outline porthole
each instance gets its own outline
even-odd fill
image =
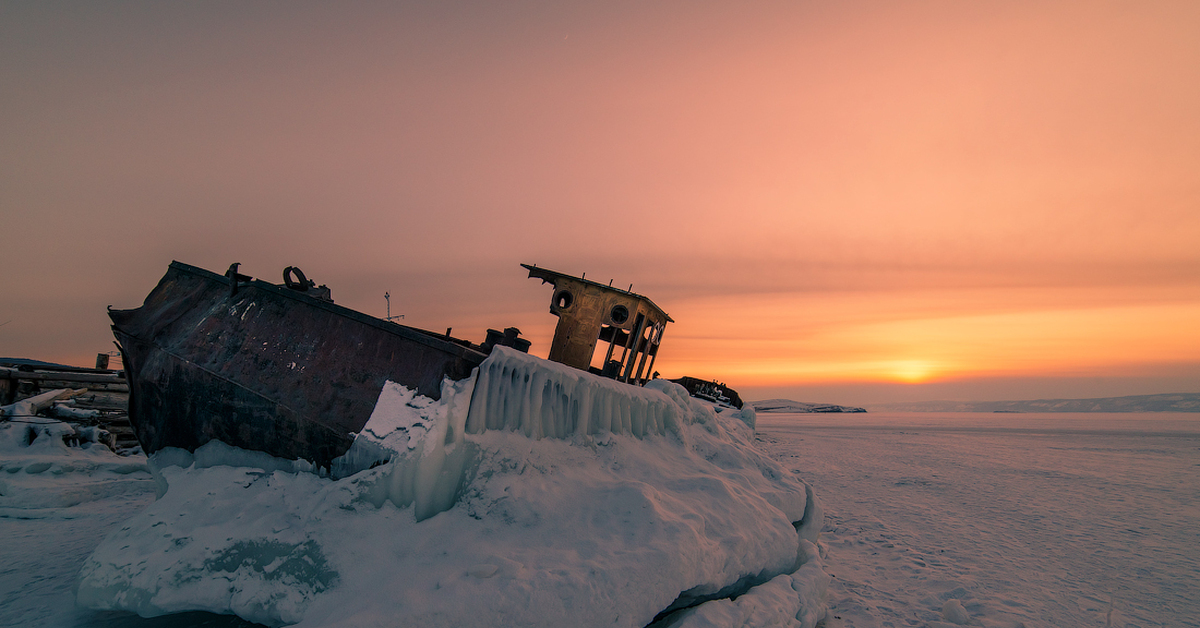
[[[618,304],[611,309],[610,314],[610,319],[614,325],[622,325],[629,320],[629,312],[626,306]]]
[[[573,302],[573,295],[567,290],[561,290],[554,296],[554,304],[557,309],[561,310],[565,310],[570,308]]]

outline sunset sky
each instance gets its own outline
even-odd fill
[[[988,1],[810,2],[5,2],[0,11],[0,354],[88,365],[112,344],[105,307],[137,307],[174,259],[222,272],[235,260],[246,274],[276,282],[288,264],[331,287],[336,302],[382,317],[386,290],[406,323],[480,341],[487,327],[518,326],[545,356],[556,320],[548,311],[550,288],[526,277],[522,262],[607,281],[650,297],[673,317],[655,368],[665,375],[721,379],[752,400],[770,397],[849,404],[936,399],[1015,399],[1200,392],[1200,2]]]

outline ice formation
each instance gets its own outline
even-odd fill
[[[746,623],[774,612],[780,625],[812,627],[823,615],[826,577],[812,542],[820,525],[821,511],[805,485],[753,446],[753,411],[720,413],[669,382],[655,381],[643,388],[626,386],[499,347],[471,379],[447,383],[437,403],[389,382],[364,430],[326,478],[306,471],[303,465],[211,443],[193,453],[162,451],[151,461],[162,487],[160,499],[108,536],[83,566],[77,600],[90,608],[132,610],[146,617],[195,609],[234,614],[269,625],[330,626],[645,626],[658,619],[660,625],[705,626],[734,617]]]
[[[127,493],[152,490],[153,483],[144,458],[119,457],[98,441],[102,435],[97,428],[75,428],[68,424],[51,419],[33,417],[0,423],[0,515],[18,510],[67,508],[86,502]],[[66,476],[72,478],[69,486],[63,487],[60,478]],[[78,445],[68,447],[67,440]],[[15,516],[30,516],[18,512]]]
[[[679,426],[688,407],[661,393],[672,388],[653,381],[645,388],[639,388],[535,358],[506,347],[497,347],[479,369],[466,430],[476,433],[486,430],[510,430],[535,438],[561,438],[608,433],[631,435],[640,439],[650,435],[680,434]]]
[[[733,600],[724,599],[708,602],[682,612],[662,628],[753,628],[769,626],[813,626],[826,616],[825,594],[831,578],[825,571],[817,547],[807,540],[801,542],[804,559],[802,566],[793,573],[778,575],[765,584],[754,588]]]

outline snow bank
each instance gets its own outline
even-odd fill
[[[100,430],[93,428],[77,429],[68,424],[50,419],[33,417],[0,423],[0,515],[26,518],[39,516],[32,510],[66,508],[87,502],[127,493],[153,490],[154,485],[144,457],[120,457],[98,442],[101,436]],[[78,445],[68,447],[67,440]]]
[[[738,603],[710,601],[687,612],[701,618],[711,605],[734,604],[753,617],[752,600],[788,597],[785,614],[804,627],[823,614],[823,569],[810,543],[800,537],[820,528],[820,512],[805,485],[753,447],[752,414],[719,413],[667,381],[636,389],[498,347],[473,379],[447,383],[437,403],[389,382],[363,432],[327,478],[296,470],[294,462],[262,460],[217,443],[189,455],[171,451],[153,460],[165,489],[160,499],[108,537],[82,567],[78,601],[91,608],[132,610],[146,617],[191,610],[231,613],[267,625],[334,626],[646,626],[664,611],[743,591]]]
[[[750,628],[757,627],[812,628],[826,616],[825,594],[831,579],[825,571],[816,546],[808,541],[802,541],[804,562],[794,573],[777,576],[765,584],[754,588],[733,600],[715,600],[685,611],[665,624],[661,628]]]

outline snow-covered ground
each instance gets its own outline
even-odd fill
[[[146,617],[196,610],[234,614],[265,625],[334,626],[645,626],[655,621],[664,628],[777,625],[811,628],[824,616],[824,593],[829,581],[814,543],[824,518],[808,487],[754,446],[754,411],[719,410],[689,397],[681,386],[660,380],[637,389],[498,347],[472,379],[446,384],[437,403],[389,383],[360,438],[328,477],[305,471],[307,466],[211,442],[193,453],[166,449],[127,473],[154,487],[159,498],[111,530],[80,567],[76,599],[86,609],[134,611]],[[13,460],[10,474],[22,481],[48,472],[65,480],[78,465],[50,433],[33,441],[63,458],[50,464]],[[18,458],[33,450],[24,431],[5,429],[3,450]],[[30,499],[28,492],[9,500],[14,510]]]
[[[81,446],[66,447],[62,435],[74,431],[64,423],[31,417],[0,423],[0,627],[46,626],[50,627],[83,626],[144,627],[156,625],[124,613],[103,613],[77,608],[75,601],[76,576],[85,559],[113,528],[154,501],[155,485],[143,455],[121,457],[84,437]],[[218,626],[237,626],[222,618]],[[213,617],[194,618],[204,622]]]
[[[470,436],[490,455],[472,474],[494,477],[449,510],[439,511],[436,479],[454,467],[454,434],[434,431],[433,406],[394,387],[372,423],[376,444],[414,453],[346,480],[221,466],[237,455],[217,448],[195,457],[201,464],[165,468],[158,476],[172,487],[155,503],[156,481],[142,459],[118,458],[98,448],[62,448],[50,437],[28,448],[27,434],[7,429],[0,447],[0,541],[0,626],[223,627],[250,625],[234,617],[195,613],[153,619],[75,607],[79,571],[96,546],[108,547],[110,564],[135,555],[185,585],[216,574],[279,605],[297,601],[286,589],[244,586],[255,570],[246,542],[265,529],[279,544],[275,563],[258,566],[267,583],[307,586],[313,594],[303,625],[413,625],[389,615],[397,606],[454,613],[447,600],[475,613],[506,611],[493,625],[520,625],[530,618],[557,618],[557,625],[634,625],[618,617],[643,617],[690,573],[714,580],[770,558],[773,547],[791,547],[799,569],[778,566],[745,596],[705,603],[676,621],[683,626],[772,626],[815,621],[823,606],[808,597],[829,581],[827,628],[950,625],[953,619],[983,626],[1199,626],[1200,521],[1200,422],[1195,415],[760,415],[753,446],[741,419],[702,413],[672,427],[672,409],[658,405],[660,422],[627,423],[608,436],[531,439],[510,426]],[[770,494],[789,484],[765,476],[784,469],[813,483],[826,514],[819,561],[801,540],[748,540],[744,530],[773,530],[730,513],[723,521],[704,504],[726,504],[739,486],[741,509],[771,521],[771,507],[786,527],[800,505],[762,505],[750,493]],[[125,574],[153,591],[154,572],[130,569]],[[427,459],[431,430],[451,445]],[[237,566],[230,552],[186,555],[201,545],[243,553]],[[192,599],[230,597],[179,586]],[[754,449],[767,452],[783,469],[755,458]],[[321,559],[342,581],[322,578]],[[747,468],[766,481],[738,479]],[[712,531],[691,525],[711,516]],[[555,431],[553,423],[520,426]],[[678,408],[687,401],[662,392]],[[606,600],[600,612],[588,596]],[[359,465],[373,459],[368,446]],[[716,459],[722,472],[704,467]]]
[[[861,415],[759,415],[759,441],[770,454],[813,484],[825,507],[826,523],[821,539],[831,576],[829,628],[942,625],[946,603],[956,599],[977,626],[1100,627],[1200,626],[1200,417],[1192,413],[1120,414],[872,414]]]

